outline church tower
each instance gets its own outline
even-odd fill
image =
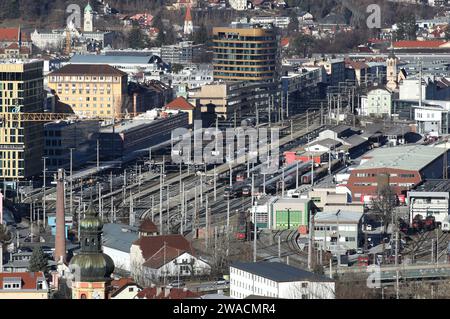
[[[71,259],[69,267],[73,275],[72,290],[72,299],[105,299],[107,295],[107,287],[111,280],[111,275],[114,270],[114,263],[111,258],[102,252],[102,231],[103,225],[102,221],[98,218],[98,214],[91,205],[85,213],[85,217],[80,223],[80,237],[81,247],[80,252]]]
[[[184,34],[186,35],[190,35],[192,34],[194,29],[193,27],[193,23],[192,19],[190,6],[188,6],[186,12],[184,24]]]
[[[94,15],[93,14],[93,10],[90,4],[91,3],[88,3],[84,10],[84,29],[83,27],[84,32],[93,32],[94,30],[93,23],[93,19]]]
[[[393,47],[391,44],[391,50],[389,55],[386,61],[387,67],[387,75],[386,77],[387,83],[386,88],[392,92],[398,89],[397,65],[397,58],[394,53]]]

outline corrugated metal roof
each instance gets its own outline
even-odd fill
[[[70,59],[69,63],[74,64],[149,64],[152,56],[134,56],[128,55],[129,56],[96,55],[75,55]]]
[[[419,171],[445,153],[446,149],[437,147],[418,145],[407,145],[409,146],[404,146],[384,148],[378,148],[369,153],[365,157],[371,158],[354,170],[363,169],[387,168],[410,170],[415,171]]]
[[[235,262],[230,266],[253,274],[258,276],[263,277],[276,282],[286,282],[307,280],[310,281],[323,281],[328,282],[333,280],[321,275],[317,275],[311,272],[290,266],[283,263],[275,262],[252,262],[248,263],[242,262]]]
[[[345,211],[339,211],[339,215],[337,210],[332,212],[318,212],[314,217],[314,222],[320,223],[325,221],[329,222],[333,222],[337,223],[338,221],[341,223],[349,222],[352,223],[358,223],[361,218],[362,218],[363,214],[364,213]]]
[[[137,240],[139,236],[137,227],[134,227],[123,224],[118,224],[108,223],[103,226],[103,246],[125,252],[129,252],[133,242]],[[126,229],[128,231],[122,231]]]

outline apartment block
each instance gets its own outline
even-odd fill
[[[1,101],[0,110],[0,178],[6,181],[15,181],[30,177],[40,173],[43,164],[42,160],[43,152],[43,124],[38,122],[24,121],[23,113],[41,113],[43,110],[43,105],[45,93],[43,87],[43,61],[16,61],[14,62],[0,62],[0,97]]]
[[[100,65],[82,64],[74,65],[70,64],[63,67],[49,75],[48,85],[56,94],[62,106],[78,115],[90,118],[103,117],[120,117],[120,114],[131,108],[131,102],[128,97],[127,90],[127,85],[128,77],[126,73],[109,65]]]

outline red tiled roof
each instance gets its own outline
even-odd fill
[[[132,283],[135,281],[131,278],[121,278],[117,280],[112,280],[111,283],[111,288],[115,290],[118,289],[119,289],[126,285],[127,284]]]
[[[125,288],[128,286],[133,285],[137,285],[139,288],[140,286],[136,284],[132,278],[119,278],[121,279],[111,281],[111,286],[110,296],[113,297],[120,293]]]
[[[19,29],[17,28],[1,28],[0,31],[0,41],[18,41],[19,39],[18,40]]]
[[[124,72],[109,65],[103,64],[96,65],[92,64],[69,64],[51,73],[53,75],[95,75],[99,76],[102,75],[106,75],[123,76],[128,74]]]
[[[194,106],[187,101],[184,97],[179,97],[169,103],[165,106],[167,109],[182,110],[193,110],[194,108]]]
[[[345,62],[347,66],[351,67],[351,68],[359,70],[359,69],[363,69],[368,67],[366,63],[361,61],[346,60]]]
[[[393,43],[394,47],[397,48],[438,48],[443,45],[447,43],[447,41],[419,41],[413,41],[401,40],[403,41],[398,41]]]
[[[143,265],[143,266],[148,267],[154,269],[158,269],[165,265],[184,253],[182,250],[168,246],[162,248],[146,261]]]
[[[193,298],[198,297],[201,295],[199,294],[191,291],[178,288],[171,288],[169,293],[168,294],[166,298],[165,294],[165,290],[170,288],[168,288],[162,287],[158,295],[158,290],[155,286],[155,288],[146,288],[141,291],[136,295],[140,299],[178,299]]]
[[[186,238],[178,234],[173,235],[164,235],[148,237],[141,237],[132,244],[140,246],[144,259],[147,260],[157,253],[158,251],[162,249],[165,242],[167,247],[178,249],[182,252],[187,251],[192,254],[194,254],[194,250],[190,242]]]
[[[7,49],[19,49],[19,47],[18,43],[11,43],[10,45],[5,48]]]
[[[40,280],[45,280],[45,278],[43,272],[14,272],[12,273],[0,273],[0,291],[3,287],[3,282],[5,278],[20,278],[22,282],[22,289],[31,289],[29,290],[37,289],[37,281]]]
[[[158,229],[154,222],[150,221],[152,220],[148,218],[145,218],[141,223],[139,227],[139,231],[141,232],[152,233],[158,232]]]
[[[289,45],[290,39],[288,38],[282,38],[280,42],[281,47],[285,47]]]

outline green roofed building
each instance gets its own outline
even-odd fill
[[[282,230],[285,229],[298,229],[299,233],[306,234],[308,229],[309,217],[311,211],[314,207],[312,203],[309,199],[293,198],[283,198],[275,201],[272,205],[271,213],[272,219],[272,229]]]

